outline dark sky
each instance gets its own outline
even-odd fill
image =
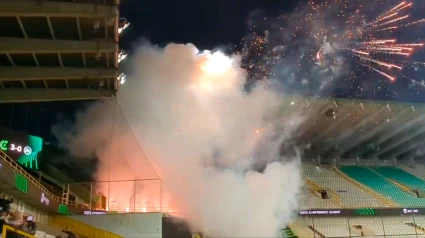
[[[261,17],[274,18],[281,13],[290,14],[300,4],[300,0],[296,1],[282,0],[211,0],[207,1],[191,0],[178,1],[168,0],[121,0],[121,16],[127,18],[131,24],[121,37],[121,48],[131,51],[137,46],[137,42],[142,38],[146,38],[155,44],[163,46],[170,42],[179,43],[193,43],[200,49],[215,49],[219,47],[230,51],[240,47],[242,38],[253,33],[248,26],[247,20],[252,18],[252,13],[262,9]],[[399,78],[394,82],[389,82],[376,74],[369,74],[363,78],[349,81],[342,79],[337,81],[338,87],[334,87],[328,94],[333,96],[353,98],[402,101],[425,102],[425,85],[423,81],[425,77],[424,66],[419,65],[405,73],[412,79]],[[57,102],[53,103],[11,104],[0,104],[0,125],[42,136],[49,141],[51,137],[50,130],[51,125],[63,118],[72,117],[76,110],[84,106],[88,102]],[[415,39],[424,39],[424,27],[408,29],[398,33],[402,36],[410,36]],[[417,18],[425,15],[425,10],[421,4],[412,13]],[[425,54],[422,50],[415,55],[415,59],[424,59]],[[366,68],[357,68],[357,74],[361,75]],[[415,0],[415,3],[419,3],[423,0]],[[314,75],[310,76],[314,79]],[[415,80],[415,84],[411,79]]]
[[[232,45],[239,44],[243,36],[248,33],[247,18],[252,11],[259,9],[264,9],[270,14],[277,14],[277,12],[289,11],[300,1],[276,0],[217,0],[203,1],[189,0],[179,1],[165,0],[161,1],[153,0],[122,0],[120,11],[122,17],[126,17],[131,23],[129,31],[124,34],[122,40],[122,48],[131,48],[131,42],[141,37],[146,37],[156,44],[163,45],[171,42],[180,43],[192,43],[201,49],[210,49],[224,45]]]

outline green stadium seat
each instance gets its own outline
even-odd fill
[[[380,167],[375,169],[376,172],[387,178],[394,180],[403,184],[411,188],[412,189],[416,189],[425,191],[425,181],[399,168],[386,166],[387,167]]]
[[[407,193],[403,191],[398,187],[383,177],[376,173],[372,170],[366,167],[352,166],[343,166],[339,169],[350,177],[367,186],[398,204],[405,207],[425,207],[425,199],[416,197]]]

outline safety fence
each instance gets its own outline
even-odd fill
[[[165,212],[163,208],[169,206],[163,202],[162,180],[158,179],[143,179],[141,180],[111,181],[105,182],[79,183],[67,184],[67,190],[72,191],[78,191],[79,200],[73,201],[68,201],[68,205],[72,207],[77,207],[85,209],[85,213],[90,214],[94,211],[98,213],[102,211],[110,213],[119,212],[135,212],[139,213],[150,212]]]

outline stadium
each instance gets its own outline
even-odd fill
[[[119,16],[119,0],[93,0],[59,1],[17,0],[13,1],[0,1],[0,73],[0,121],[0,204],[2,215],[2,237],[57,237],[118,238],[122,237],[167,238],[180,238],[201,237],[205,234],[193,232],[185,224],[177,224],[173,217],[174,210],[165,203],[161,178],[100,181],[81,175],[67,167],[55,165],[52,158],[63,156],[40,135],[15,130],[8,125],[23,122],[28,126],[33,120],[40,125],[45,119],[42,110],[30,114],[26,103],[62,101],[113,99],[125,77],[119,71],[119,63],[125,56],[119,49],[119,35],[129,24]],[[297,130],[292,144],[302,150],[301,163],[303,184],[292,221],[288,224],[282,224],[281,236],[286,238],[367,237],[425,237],[425,164],[423,159],[425,154],[425,104],[375,101],[333,98],[307,98],[291,97],[284,100],[280,109],[281,115],[298,115],[305,118]],[[138,191],[141,187],[156,191],[145,194]],[[9,221],[22,222],[28,226],[23,227],[14,225]],[[130,195],[122,201],[120,195],[124,192]],[[282,153],[288,152],[282,147]]]

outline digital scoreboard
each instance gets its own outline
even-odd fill
[[[38,169],[38,153],[42,151],[43,145],[43,139],[39,137],[30,135],[23,133],[15,132],[8,129],[0,128],[0,150],[1,150],[14,160],[26,167],[33,169]]]

